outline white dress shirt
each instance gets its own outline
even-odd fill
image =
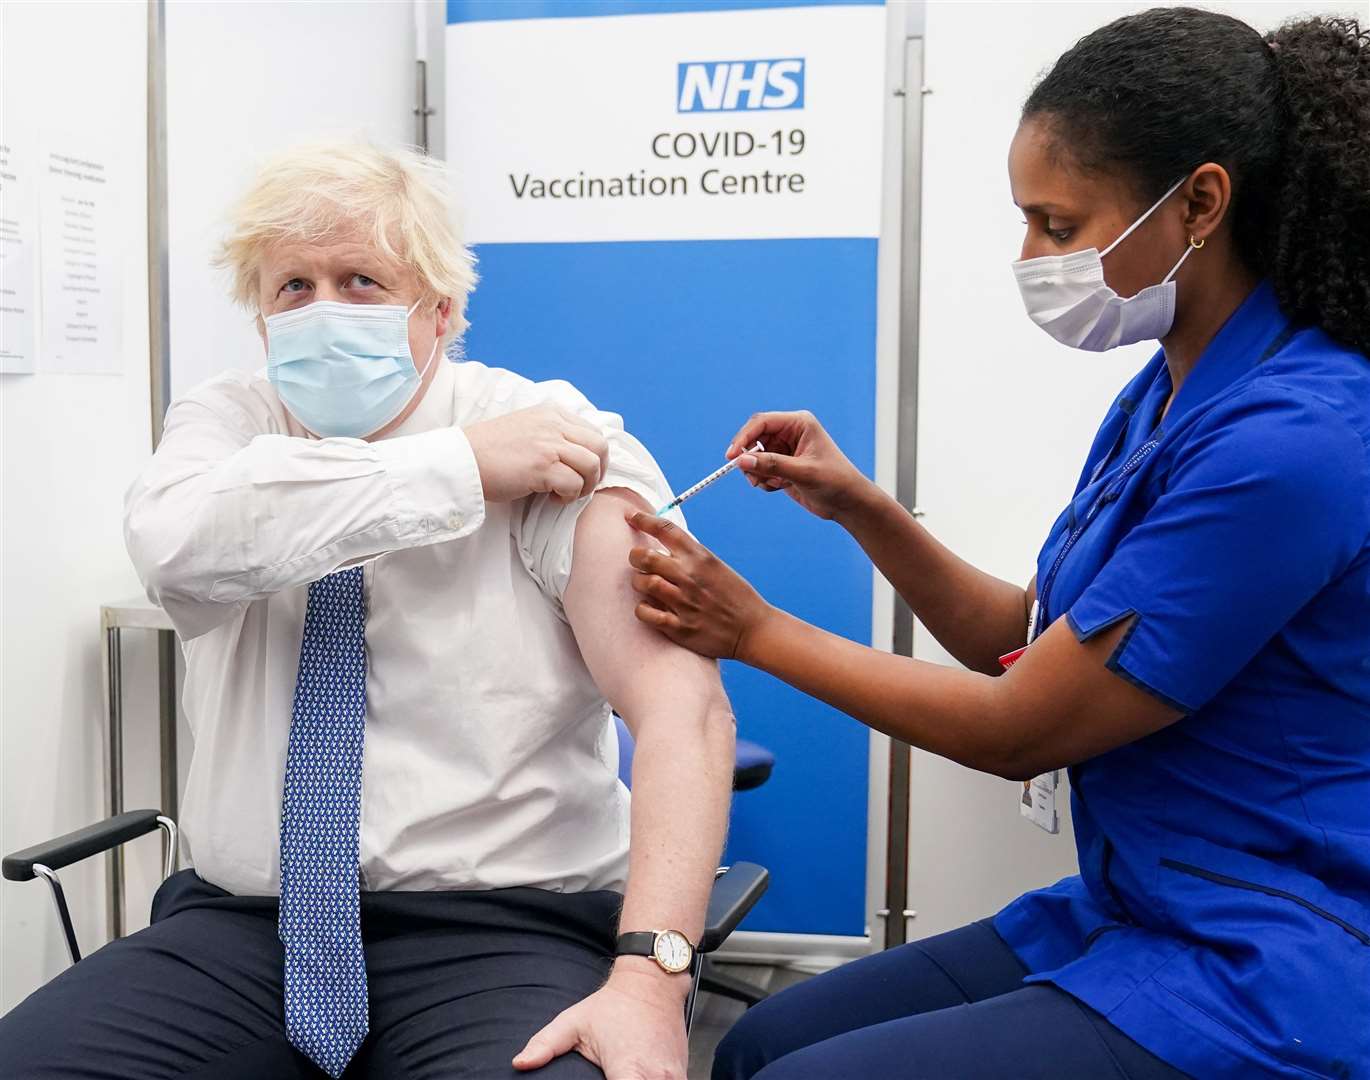
[[[440,369],[416,410],[394,433],[376,442],[307,436],[263,376],[232,372],[207,381],[171,406],[160,446],[126,496],[125,532],[130,554],[151,598],[165,608],[180,634],[186,661],[184,706],[195,740],[181,819],[183,850],[202,878],[235,894],[273,895],[279,891],[279,830],[284,769],[308,584],[345,565],[364,563],[368,668],[360,852],[364,890],[489,889],[527,885],[557,891],[623,888],[627,871],[628,793],[617,778],[618,751],[607,705],[587,670],[560,604],[570,573],[575,522],[588,499],[564,506],[545,496],[488,505],[464,426],[537,404],[556,404],[593,423],[609,441],[609,467],[598,488],[628,488],[656,507],[671,497],[656,462],[614,414],[597,411],[566,382],[533,383],[507,370],[441,361]]]

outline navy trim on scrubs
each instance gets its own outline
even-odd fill
[[[1109,660],[1110,669],[1185,715],[1165,730],[1071,768],[1072,808],[1081,874],[1013,902],[994,924],[1034,975],[1075,995],[1157,1056],[1198,1078],[1370,1076],[1370,361],[1315,329],[1290,326],[1267,283],[1260,285],[1214,338],[1160,420],[1172,387],[1163,354],[1154,357],[1109,410],[1087,460],[1073,501],[1056,522],[1038,560],[1043,582],[1070,538],[1093,512],[1052,578],[1044,618],[1064,618],[1082,641],[1130,618],[1134,624]],[[1117,483],[1125,462],[1149,442],[1155,446],[1129,476]]]

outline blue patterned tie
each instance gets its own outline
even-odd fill
[[[365,713],[365,608],[361,567],[334,573],[310,585],[287,752],[281,824],[281,874],[279,934],[285,948],[284,995],[286,1027],[291,1043],[334,1078],[339,1077],[368,1031],[367,985],[359,915],[359,829]]]

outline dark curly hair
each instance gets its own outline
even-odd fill
[[[1295,20],[1264,36],[1236,18],[1192,8],[1158,8],[1118,19],[1083,38],[1061,57],[1028,96],[1022,118],[1039,116],[1047,122],[1057,148],[1083,169],[1115,172],[1127,178],[1144,201],[1150,202],[1182,175],[1208,160],[1224,165],[1233,180],[1233,234],[1239,256],[1254,272],[1271,279],[1282,309],[1293,319],[1319,326],[1330,336],[1370,356],[1370,31],[1353,18],[1315,17]]]

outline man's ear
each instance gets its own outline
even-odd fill
[[[452,310],[452,300],[449,296],[439,300],[436,310],[437,317],[436,328],[436,336],[440,339],[447,334],[451,324]]]
[[[259,312],[255,318],[255,324],[263,344],[264,350],[268,349],[268,342],[265,323],[263,316]]]

